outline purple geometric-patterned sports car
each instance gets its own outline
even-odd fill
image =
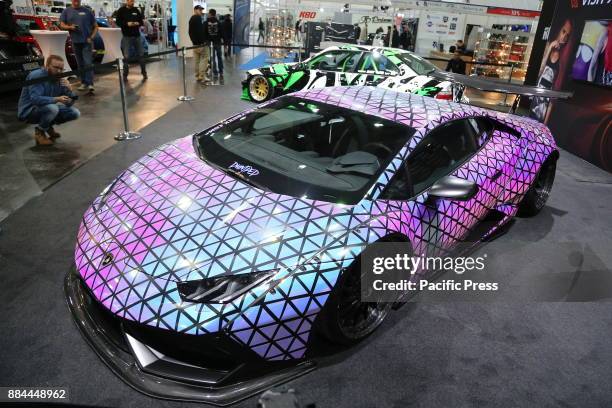
[[[487,238],[519,212],[534,215],[544,206],[554,179],[558,150],[547,127],[531,119],[374,87],[339,87],[315,89],[284,96],[232,117],[211,128],[159,147],[128,168],[97,197],[82,219],[75,252],[75,269],[66,279],[66,294],[77,324],[100,357],[129,385],[152,396],[228,404],[312,369],[309,345],[317,332],[338,343],[352,344],[376,330],[390,310],[390,303],[361,303],[357,260],[366,247],[379,241],[400,241],[414,254],[427,254],[430,248],[451,249],[479,229],[485,231],[479,239]],[[497,220],[491,228],[481,229],[484,218]]]

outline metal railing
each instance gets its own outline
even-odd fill
[[[129,118],[127,109],[124,74],[125,64],[134,63],[143,61],[146,63],[155,62],[154,58],[171,54],[181,54],[181,74],[183,86],[183,94],[177,97],[178,100],[184,102],[193,101],[195,98],[187,93],[186,51],[204,47],[209,45],[197,45],[195,46],[166,50],[140,57],[124,58],[117,58],[116,60],[100,64],[94,64],[78,69],[64,72],[60,74],[40,78],[9,83],[0,85],[0,93],[17,90],[30,85],[47,82],[56,81],[62,78],[66,78],[74,76],[80,76],[88,71],[98,71],[109,69],[116,69],[118,74],[119,87],[123,119],[123,130],[118,133],[114,138],[119,141],[137,139],[141,137],[141,133],[130,130]],[[271,46],[255,44],[233,43],[228,46],[235,47],[241,47],[272,48],[277,49],[298,50],[298,58],[301,62],[301,53],[302,47],[287,47]]]

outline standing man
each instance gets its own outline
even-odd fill
[[[219,78],[222,82],[224,80],[223,71],[223,59],[221,53],[221,26],[219,21],[216,17],[216,10],[211,8],[208,13],[208,17],[204,24],[204,31],[207,41],[212,43],[211,49],[213,74],[213,78],[219,74]]]
[[[66,7],[63,11],[60,17],[60,28],[69,31],[78,67],[81,71],[84,67],[92,66],[92,42],[98,31],[98,27],[94,16],[90,9],[81,6],[81,0],[72,0],[72,7]],[[94,92],[93,79],[93,67],[80,74],[81,80],[81,84],[77,89],[82,91],[87,90],[90,92]]]
[[[461,58],[462,54],[460,51],[456,50],[452,59],[449,60],[447,65],[446,70],[451,72],[466,75],[466,65],[465,61]]]
[[[261,17],[260,16],[259,21],[258,27],[259,31],[258,42],[261,40],[265,41],[265,25]]]
[[[360,28],[359,24],[355,23],[354,26],[354,32],[356,44],[361,44],[361,26]]]
[[[392,27],[390,26],[387,27],[387,32],[384,41],[384,43],[386,47],[389,47],[391,43],[392,31]]]
[[[457,39],[455,46],[456,46],[456,50],[460,52],[461,54],[465,54],[466,52],[466,46],[463,41],[464,40],[459,39],[458,41]]]
[[[60,134],[54,130],[53,125],[75,120],[80,116],[80,112],[72,106],[76,98],[66,78],[37,83],[23,87],[18,104],[18,119],[35,125],[34,138],[37,145],[52,145],[55,139],[59,138]],[[62,57],[55,55],[49,55],[45,62],[45,66],[29,73],[26,80],[38,79],[63,73],[64,63]]]
[[[301,26],[301,19],[298,19],[295,24],[295,41],[299,41],[301,40],[300,36]]]
[[[195,70],[196,81],[200,82],[202,81],[209,82],[210,80],[207,75],[209,56],[210,58],[209,45],[206,39],[204,30],[203,13],[203,7],[199,5],[195,5],[193,10],[193,14],[189,21],[189,26],[188,30],[191,41],[194,46],[201,45],[203,46],[195,49],[194,48]]]
[[[405,26],[402,26],[403,30],[401,34],[400,35],[400,47],[406,50],[411,50],[412,40],[412,35],[407,26],[403,25]]]
[[[399,47],[400,39],[399,31],[398,30],[396,25],[393,25],[393,29],[391,39],[391,46],[395,48]]]
[[[228,58],[231,54],[231,48],[230,44],[232,43],[233,31],[233,25],[230,14],[227,14],[224,19],[222,25],[223,38],[224,48],[224,55]]]
[[[134,49],[139,60],[143,81],[148,79],[145,63],[143,58],[144,50],[140,33],[140,28],[144,23],[144,19],[140,9],[134,6],[134,0],[127,0],[125,5],[119,8],[117,12],[116,23],[121,29],[123,35],[121,45],[124,58],[129,58],[130,54],[130,49]],[[126,81],[129,73],[129,63],[124,64],[123,77]]]

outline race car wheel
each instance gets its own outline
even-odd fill
[[[250,78],[248,82],[248,89],[250,98],[255,102],[263,102],[271,98],[272,94],[272,89],[269,83],[266,78],[260,75],[255,75]]]
[[[383,322],[390,310],[392,304],[387,302],[383,303],[367,302],[361,302],[361,270],[359,260],[356,260],[341,276],[336,286],[319,317],[318,327],[320,332],[329,340],[335,343],[346,345],[355,344],[376,330]]]
[[[550,194],[554,181],[556,169],[556,160],[553,158],[548,158],[542,166],[532,185],[526,194],[519,206],[519,215],[526,216],[533,216],[540,212],[544,206]]]

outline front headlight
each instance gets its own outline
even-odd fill
[[[214,277],[193,281],[181,282],[177,284],[179,293],[183,301],[201,303],[228,303],[232,301],[255,287],[268,281],[278,270],[269,270],[254,273],[235,275],[227,275]]]

